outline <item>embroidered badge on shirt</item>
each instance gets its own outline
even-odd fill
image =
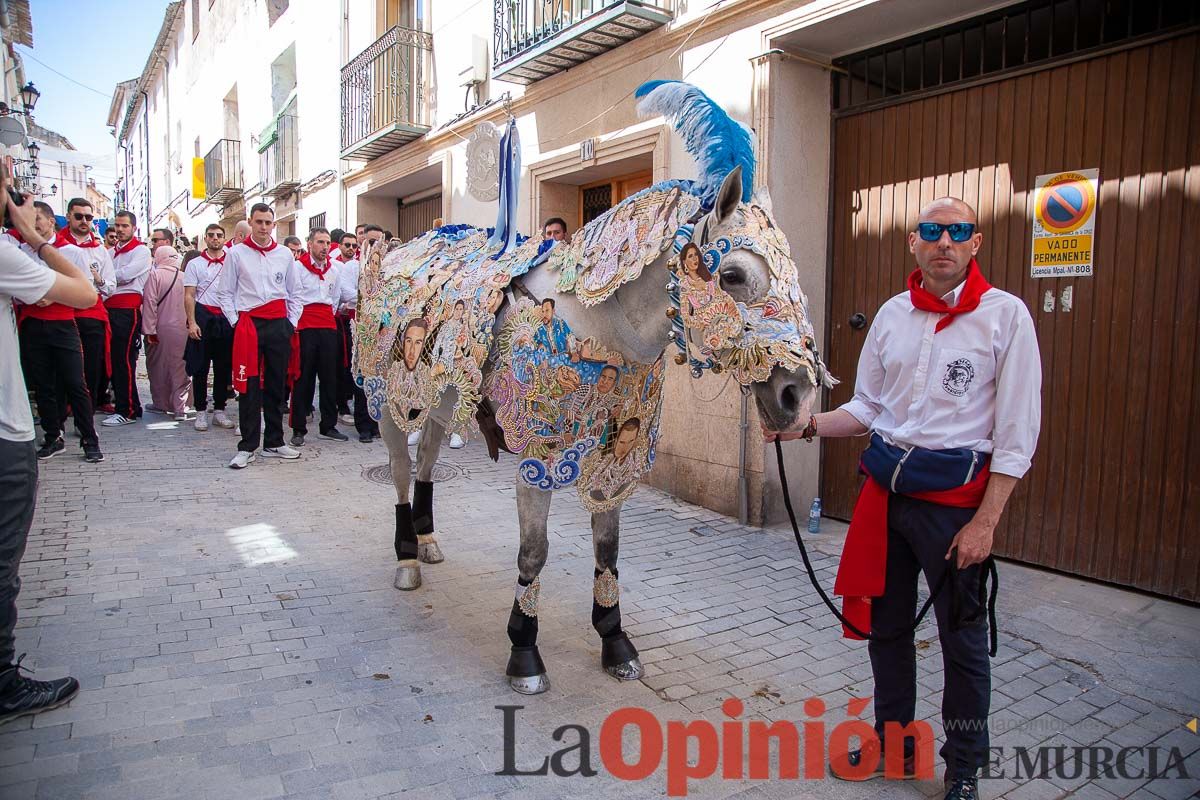
[[[284,280],[284,273],[281,271],[277,271],[274,276],[275,282],[278,284],[282,284]]]
[[[955,397],[963,397],[974,377],[974,369],[972,363],[967,358],[960,358],[948,364],[942,383],[944,390]]]

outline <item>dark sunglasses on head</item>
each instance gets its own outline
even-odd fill
[[[917,224],[917,232],[922,240],[928,242],[935,242],[939,241],[943,232],[948,232],[951,240],[956,243],[966,242],[974,234],[975,224],[965,222],[945,224],[925,222]]]
[[[90,214],[86,214],[79,212],[73,212],[73,218],[77,221],[81,221],[86,219],[89,222],[93,221],[94,216]]]

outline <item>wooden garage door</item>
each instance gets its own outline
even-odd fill
[[[1032,470],[1019,485],[997,533],[996,552],[1015,559],[1190,600],[1200,599],[1200,219],[1200,37],[1193,33],[1141,47],[839,118],[835,122],[835,185],[829,364],[844,383],[831,392],[834,405],[848,401],[866,328],[855,330],[847,322],[856,311],[870,319],[885,300],[902,289],[905,275],[914,267],[903,240],[923,203],[950,193],[977,207],[985,239],[978,261],[992,284],[1024,298],[1035,320],[1043,361],[1043,427]],[[1029,276],[1032,188],[1037,174],[1097,167],[1101,177],[1094,278],[1034,279]],[[824,441],[823,497],[828,514],[848,519],[857,490],[855,470],[861,440]],[[1061,296],[1073,287],[1073,309],[1062,309]],[[1054,312],[1042,310],[1047,291],[1055,295]]]

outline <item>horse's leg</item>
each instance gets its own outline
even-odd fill
[[[512,648],[506,671],[511,687],[520,694],[538,694],[549,690],[549,680],[537,647],[538,620],[537,609],[540,586],[539,575],[546,561],[548,549],[547,521],[552,494],[532,487],[518,479],[516,490],[520,532],[520,547],[518,557],[518,578],[515,597],[507,629]]]
[[[412,501],[413,524],[416,532],[418,545],[417,554],[419,561],[432,564],[442,562],[444,557],[436,540],[433,513],[433,493],[432,472],[444,440],[446,429],[430,415],[423,428],[417,451],[417,468]]]
[[[602,667],[617,680],[633,680],[641,678],[644,672],[637,650],[622,629],[620,608],[617,564],[619,544],[619,523],[620,507],[610,511],[592,514],[592,524],[595,561],[592,615],[592,623],[602,640]]]
[[[409,488],[411,461],[407,445],[407,435],[396,426],[389,410],[385,408],[380,424],[381,435],[388,449],[390,469],[397,496],[396,513],[395,550],[398,561],[394,582],[395,588],[403,590],[417,589],[421,584],[420,564],[417,559],[418,543],[413,523],[412,510],[409,500]]]

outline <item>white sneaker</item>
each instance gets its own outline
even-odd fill
[[[288,459],[298,459],[301,455],[300,451],[285,444],[275,448],[262,448],[262,455],[265,457],[270,457]]]
[[[208,411],[199,411],[195,417],[194,426],[195,430],[200,431],[207,431],[209,427]]]
[[[353,414],[342,414],[339,418],[342,423],[349,425],[353,425],[355,421]]]
[[[461,436],[455,433],[450,436],[449,448],[454,449],[460,449],[465,447],[466,442]]]
[[[235,469],[242,469],[255,460],[255,454],[252,452],[242,451],[238,451],[234,458],[230,462],[228,467]]]
[[[235,427],[235,423],[228,418],[224,410],[218,410],[214,412],[212,422],[218,427],[226,429]]]
[[[240,424],[238,424],[235,428],[235,435],[239,436],[239,438],[242,434]]]
[[[104,426],[113,427],[134,424],[136,420],[125,417],[119,414],[114,414],[104,419],[101,424]]]
[[[411,446],[419,444],[421,436],[421,431],[417,430],[409,434],[407,438],[407,444]]]

